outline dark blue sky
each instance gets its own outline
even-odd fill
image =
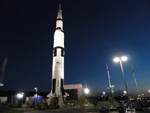
[[[123,63],[126,81],[130,93],[135,94],[137,92],[130,64],[131,60],[135,69],[135,73],[140,90],[141,93],[147,93],[150,88],[150,70],[150,37],[150,2],[147,0],[88,0],[85,1],[81,0],[3,0],[0,4],[0,53],[0,64],[2,65],[4,56],[8,56],[8,61],[3,81],[4,85],[0,90],[24,90],[33,91],[34,87],[38,87],[38,90],[42,92],[50,92],[51,88],[52,70],[53,37],[55,32],[57,11],[58,11],[59,4],[62,4],[62,8],[64,24],[65,42],[65,84],[76,84],[80,83],[84,85],[86,84],[91,90],[91,95],[96,94],[101,91],[108,91],[108,79],[106,67],[106,61],[108,64],[112,83],[115,87],[114,90],[125,90],[124,82],[119,63],[117,64],[112,61],[115,56],[125,55],[129,55],[129,61]]]

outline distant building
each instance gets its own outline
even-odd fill
[[[29,104],[33,101],[42,101],[43,99],[43,97],[39,95],[36,97],[36,95],[28,97],[25,98],[25,104]]]
[[[1,102],[5,102],[3,103],[7,102],[8,97],[0,97]]]
[[[26,97],[25,100],[25,104],[30,105],[31,102],[34,101],[34,96],[29,96],[31,97]]]
[[[66,97],[66,100],[74,100],[72,99],[78,100],[80,97],[81,96],[83,95],[82,84],[71,84],[69,85],[64,85],[64,88],[65,92],[69,94],[70,95]]]

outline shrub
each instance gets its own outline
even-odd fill
[[[84,97],[82,96],[81,96],[78,101],[78,105],[84,110],[84,104],[86,104],[87,103]]]
[[[35,105],[35,101],[32,101],[30,105],[31,108],[34,108],[36,104]]]
[[[67,100],[64,101],[65,106],[68,106],[66,105],[70,102]]]
[[[19,102],[15,100],[13,103],[13,107],[18,107],[18,104]]]
[[[109,102],[113,103],[111,102],[113,102],[113,98],[112,97],[108,97]]]
[[[44,105],[44,102],[43,101],[39,101],[38,104],[39,105]]]
[[[92,98],[91,101],[95,108],[96,105],[97,106],[98,103],[97,98]]]
[[[44,106],[45,105],[47,109],[48,105],[48,104],[45,100]]]
[[[58,100],[57,99],[53,99],[51,103],[52,106],[57,106],[58,104]]]

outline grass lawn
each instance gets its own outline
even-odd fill
[[[0,113],[25,113],[22,111],[16,110],[12,108],[8,107],[0,107]]]

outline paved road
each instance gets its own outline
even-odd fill
[[[70,108],[64,108],[52,110],[45,110],[37,111],[39,110],[35,111],[27,111],[24,113],[85,113],[83,110],[78,107],[74,107]]]
[[[39,110],[33,111],[27,111],[24,113],[87,113],[84,111],[79,107],[72,107],[70,108],[65,108],[50,110],[45,110],[37,111]],[[150,113],[150,109],[149,111],[147,108],[143,108],[142,107],[143,111],[138,111],[135,113]],[[84,109],[87,109],[85,110],[92,109],[99,109],[99,107],[88,106],[90,107]],[[123,113],[125,112],[121,112],[119,113]]]
[[[150,113],[150,109],[149,111],[148,108],[141,108],[143,109],[143,113]]]

